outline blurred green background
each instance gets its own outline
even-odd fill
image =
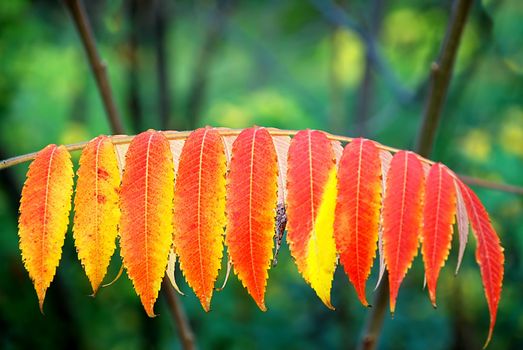
[[[324,13],[333,3],[326,1],[243,1],[93,0],[86,3],[101,55],[107,64],[116,101],[128,135],[150,128],[183,130],[208,125],[243,128],[254,124],[292,129],[315,128],[350,136],[365,136],[394,147],[412,149],[423,111],[430,65],[437,56],[450,14],[451,1],[409,0],[390,2],[383,0],[337,1],[352,22],[369,36],[383,65],[367,56],[368,41],[351,28],[333,25]],[[0,172],[0,348],[159,349],[181,347],[165,301],[161,296],[155,307],[159,317],[148,319],[126,275],[93,298],[89,297],[91,291],[68,232],[58,273],[46,297],[45,316],[40,314],[34,289],[21,261],[17,232],[18,201],[28,164]],[[111,132],[83,48],[65,6],[59,1],[8,0],[0,2],[0,159],[37,150],[50,143],[73,143]],[[443,162],[459,173],[523,186],[523,2],[519,0],[476,0],[467,23],[432,158]],[[181,276],[177,278],[187,295],[182,300],[201,349],[331,349],[356,347],[368,310],[362,307],[341,268],[337,269],[331,297],[337,311],[329,311],[302,280],[284,244],[276,267],[271,269],[266,298],[268,311],[262,314],[233,275],[224,291],[215,293],[210,314],[205,313]],[[394,320],[387,315],[378,347],[382,349],[479,349],[487,336],[489,318],[478,268],[474,259],[475,241],[471,238],[460,273],[455,278],[456,242],[440,278],[437,310],[433,309],[423,287],[423,267],[419,255],[401,287]],[[475,187],[488,210],[505,248],[506,272],[496,328],[490,349],[523,349],[523,197]],[[116,251],[107,279],[115,276],[122,263]],[[377,274],[375,268],[367,287],[370,301]]]

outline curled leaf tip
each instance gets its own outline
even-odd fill
[[[489,331],[489,333],[484,345],[483,345],[482,349],[486,349],[488,346],[491,340],[492,336],[493,329],[492,327]]]
[[[40,312],[44,317],[45,315],[43,308],[44,299],[42,298],[43,299],[39,299],[39,308]]]
[[[108,287],[115,283],[121,276],[123,272],[124,268],[122,264],[117,274],[114,279],[109,282],[105,284],[102,284],[102,288]],[[92,293],[95,294],[96,294],[96,290]]]
[[[331,310],[333,310],[334,312],[335,308],[331,303],[330,301],[324,301],[325,306]]]

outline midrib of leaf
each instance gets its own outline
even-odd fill
[[[365,141],[362,140],[360,143],[358,159],[357,183],[356,198],[356,214],[355,233],[356,237],[355,241],[356,259],[356,268],[358,288],[361,291],[360,267],[359,244],[359,211],[360,191],[361,169],[362,157],[363,145]]]
[[[99,223],[98,212],[99,206],[98,197],[99,193],[98,178],[99,156],[99,150],[101,143],[103,139],[101,137],[98,142],[96,147],[95,166],[95,247],[99,247]],[[97,259],[97,263],[95,265],[95,274],[98,278],[100,268],[99,263],[99,259]],[[101,258],[101,254],[96,254],[96,257]]]
[[[407,174],[408,160],[409,154],[407,153],[406,152],[405,157],[404,171],[403,178],[402,197],[400,215],[400,222],[399,233],[396,252],[396,258],[395,265],[396,269],[398,269],[398,265],[400,249],[402,239],[403,227],[404,212],[405,200],[406,188],[407,178]]]
[[[256,276],[256,272],[254,266],[253,256],[252,235],[252,197],[253,177],[254,157],[256,134],[259,129],[254,129],[252,138],[251,149],[250,169],[249,186],[249,220],[248,218],[249,226],[249,239],[250,253],[251,267],[253,274],[253,278],[257,296],[260,296],[259,288]]]
[[[205,290],[204,281],[203,266],[201,246],[201,217],[200,219],[201,211],[201,189],[202,167],[202,163],[205,140],[208,131],[207,127],[204,132],[200,148],[199,160],[198,177],[198,189],[197,212],[197,221],[198,233],[197,237],[198,241],[198,253],[200,268],[200,276],[201,284]]]
[[[437,199],[436,214],[435,231],[433,241],[434,243],[432,249],[432,268],[434,268],[434,264],[436,249],[436,244],[438,236],[439,228],[439,222],[441,194],[442,172],[441,167],[438,167],[438,192]]]
[[[45,192],[44,211],[43,222],[41,242],[40,267],[40,276],[44,276],[44,261],[43,263],[44,255],[44,244],[47,238],[47,219],[48,201],[49,183],[52,166],[53,159],[55,151],[59,148],[56,145],[53,149],[49,158],[49,162],[47,171],[46,184]]]
[[[145,182],[144,205],[144,231],[145,239],[144,237],[145,255],[146,281],[146,285],[149,286],[149,266],[148,245],[148,240],[149,236],[148,231],[148,191],[149,187],[148,185],[149,169],[149,165],[150,147],[151,141],[154,136],[153,132],[149,137],[147,145],[146,159],[145,178]]]
[[[316,256],[319,256],[319,248],[317,243],[317,239],[315,223],[314,197],[313,180],[313,176],[312,153],[312,148],[311,133],[310,129],[307,133],[308,139],[308,151],[309,173],[309,180],[310,198],[311,226],[312,230],[310,234],[311,234],[310,240],[313,240],[315,249]],[[309,276],[312,277],[314,276]]]

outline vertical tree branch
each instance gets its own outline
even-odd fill
[[[178,327],[179,334],[183,348],[185,350],[192,350],[196,348],[194,335],[189,323],[185,312],[182,306],[178,296],[172,287],[169,283],[167,277],[165,277],[162,283],[162,291],[165,298],[169,306],[169,309],[172,310],[173,316]]]
[[[441,112],[443,108],[453,70],[454,65],[463,31],[473,0],[460,0],[455,1],[451,19],[440,53],[438,60],[431,65],[431,78],[424,116],[418,134],[416,145],[416,151],[423,156],[427,156],[432,151],[435,136],[439,123]]]
[[[366,320],[363,335],[360,343],[358,346],[358,350],[367,350],[376,349],[387,309],[389,292],[388,274],[386,271],[382,278],[381,284],[375,292],[373,303]]]
[[[431,152],[441,113],[450,80],[455,59],[465,24],[472,4],[472,0],[455,0],[451,18],[448,25],[445,38],[442,45],[438,61],[432,65],[431,69],[432,79],[431,84],[427,98],[427,106],[418,135],[415,151],[426,158]],[[388,279],[385,275],[381,284],[375,296],[374,304],[375,306],[369,314],[364,331],[360,349],[375,349],[377,345],[384,318],[388,294]]]
[[[83,4],[80,0],[64,0],[65,3],[73,19],[83,44],[94,76],[112,129],[116,133],[120,134],[124,133],[122,124],[114,102],[107,74],[106,64],[101,59],[98,53],[92,31],[88,20],[85,11]]]
[[[112,95],[110,86],[107,79],[106,68],[99,58],[91,28],[81,0],[64,0],[71,13],[75,23],[83,41],[92,69],[97,81],[100,92],[103,98],[106,109],[108,119],[110,120],[113,133],[123,134],[124,132]],[[194,336],[182,306],[178,298],[169,284],[164,281],[162,291],[166,298],[169,306],[169,310],[178,326],[181,341],[183,348],[191,350],[195,348],[194,341]]]

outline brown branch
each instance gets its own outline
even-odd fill
[[[473,0],[460,0],[455,1],[451,19],[440,53],[438,60],[431,65],[431,81],[428,94],[424,116],[421,124],[416,145],[416,149],[419,154],[426,156],[432,151],[435,136],[439,123],[441,112],[444,106],[449,84],[451,79],[454,65],[463,31]]]
[[[497,183],[477,178],[464,175],[457,176],[463,181],[468,184],[509,193],[519,194],[523,194],[523,187],[501,183]],[[1,160],[0,161],[0,170],[4,169],[33,160],[37,156],[38,152],[33,152]],[[184,140],[190,135],[191,131],[164,131],[164,135],[170,140]],[[114,135],[110,137],[113,144],[129,144],[135,136],[133,135]],[[298,132],[295,130],[282,130],[269,127],[268,131],[273,136],[293,136]],[[217,128],[218,133],[223,136],[238,136],[243,129],[233,129]],[[85,141],[77,143],[65,145],[63,146],[69,151],[79,151],[83,149],[89,141]],[[327,137],[331,140],[349,143],[353,141],[353,138],[326,133]],[[377,148],[394,153],[399,152],[399,149],[380,144],[376,142]],[[429,164],[433,164],[434,162],[423,157],[419,156],[420,161]]]
[[[519,195],[523,195],[523,187],[516,186],[502,183],[499,183],[483,179],[460,174],[459,177],[462,181],[469,185],[476,186],[493,190],[511,193]]]
[[[94,76],[111,126],[115,133],[123,134],[123,127],[115,105],[107,75],[107,70],[106,65],[101,59],[98,53],[91,27],[84,8],[83,3],[79,0],[63,0],[68,9],[73,19],[82,41]]]
[[[162,283],[162,292],[169,306],[169,308],[178,326],[178,330],[183,349],[186,350],[192,350],[196,348],[194,335],[184,310],[179,299],[171,285],[170,285],[166,275]]]
[[[451,76],[455,59],[466,20],[472,4],[472,0],[456,0],[453,8],[452,15],[447,28],[446,36],[442,44],[439,60],[432,67],[432,79],[427,99],[427,108],[418,135],[418,140],[415,149],[421,156],[426,157],[431,152],[441,113]],[[365,349],[375,349],[377,345],[383,322],[387,303],[388,289],[388,278],[384,278],[375,296],[374,304],[377,306],[369,313],[360,348]]]
[[[388,274],[386,271],[382,278],[381,284],[375,293],[374,300],[369,316],[366,319],[363,335],[361,341],[358,346],[358,350],[368,350],[376,348],[381,331],[388,303],[387,298],[389,294]]]
[[[64,0],[72,15],[85,47],[94,76],[95,75],[98,87],[103,100],[107,115],[114,133],[123,134],[124,132],[112,95],[111,89],[107,77],[106,66],[101,61],[98,55],[95,42],[85,10],[80,0]],[[169,306],[169,310],[176,322],[180,336],[181,342],[184,349],[191,350],[195,348],[194,341],[194,336],[186,317],[182,306],[172,289],[167,283],[163,283],[163,287],[162,291],[166,298]],[[82,149],[86,143],[81,143],[72,146],[76,149]],[[4,165],[3,161],[0,165]]]

